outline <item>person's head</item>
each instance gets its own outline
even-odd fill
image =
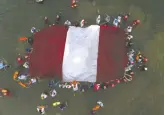
[[[135,21],[138,23],[140,23],[140,20]]]
[[[40,108],[38,112],[41,114],[42,114],[42,110]]]
[[[128,17],[128,15],[125,15],[124,18],[127,19]]]
[[[128,26],[127,29],[131,29],[131,26]]]
[[[58,15],[57,14],[56,19],[59,19],[61,17]]]
[[[84,87],[81,91],[81,92],[85,92],[85,91]]]
[[[133,38],[133,36],[131,35],[128,36],[131,38]]]
[[[107,86],[104,86],[103,89],[107,89]]]
[[[48,17],[46,15],[44,19],[47,20],[48,20]]]
[[[144,67],[144,71],[147,71],[149,69],[146,67]]]
[[[120,83],[120,80],[118,79],[115,80],[117,81],[115,82]]]
[[[115,85],[114,83],[111,83],[111,86],[112,88],[116,86]]]
[[[134,74],[133,70],[131,73],[130,71],[130,75],[134,75]]]
[[[148,60],[145,56],[143,60],[145,62],[147,62]]]
[[[134,65],[134,61],[133,62],[132,60],[131,65]]]
[[[18,61],[21,61],[21,59],[22,58],[18,57]]]

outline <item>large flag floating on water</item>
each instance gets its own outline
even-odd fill
[[[72,26],[68,28],[62,26],[56,25],[52,26],[44,29],[34,35],[33,51],[31,55],[30,64],[30,72],[31,76],[36,77],[59,77],[62,81],[66,82],[70,82],[75,80],[78,81],[94,82],[99,81],[108,81],[113,80],[117,78],[123,77],[124,69],[127,63],[127,57],[126,52],[124,35],[124,31],[118,28],[111,26],[103,26],[93,25],[83,28]]]

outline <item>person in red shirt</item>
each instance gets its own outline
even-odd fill
[[[120,79],[116,79],[115,81],[117,85],[118,84],[121,82]]]
[[[76,0],[72,0],[71,6],[72,8],[76,8],[78,5],[77,6],[77,1]]]
[[[100,84],[99,83],[95,83],[93,89],[94,87],[94,91],[96,91],[100,90]]]
[[[145,63],[149,60],[147,58],[143,56],[143,61],[142,59],[143,63]]]
[[[132,26],[136,26],[140,24],[140,20],[133,20],[132,25]]]
[[[130,13],[129,13],[125,15],[123,15],[123,20],[126,22],[128,19],[130,15]]]
[[[114,81],[110,81],[109,84],[110,87],[112,88],[116,86],[116,85]]]
[[[17,58],[17,61],[18,65],[22,65],[24,62],[24,61],[20,54],[19,54]]]

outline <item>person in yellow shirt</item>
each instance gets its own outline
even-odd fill
[[[52,107],[56,107],[60,105],[62,103],[58,101],[56,103],[55,101],[52,105],[54,106]]]
[[[13,79],[17,81],[17,76],[18,78],[19,73],[20,72],[16,71],[13,76]]]

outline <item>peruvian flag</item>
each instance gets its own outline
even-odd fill
[[[72,26],[68,27],[57,25],[53,25],[53,26],[45,28],[34,35],[33,51],[30,58],[30,73],[32,77],[59,77],[62,81],[66,82],[77,81],[93,82],[100,81],[108,81],[123,77],[125,67],[127,63],[127,57],[125,45],[124,30],[111,26],[104,26],[92,25],[85,28],[78,27]]]

